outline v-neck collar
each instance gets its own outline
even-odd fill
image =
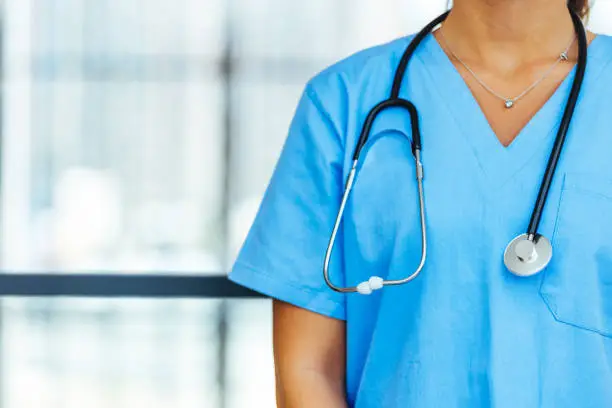
[[[552,95],[521,130],[512,143],[506,147],[499,140],[476,99],[461,75],[433,35],[429,34],[421,45],[424,52],[418,54],[423,61],[426,68],[432,76],[432,82],[446,105],[461,133],[471,148],[480,166],[489,182],[487,187],[493,190],[500,188],[515,174],[529,162],[533,156],[544,148],[551,146],[555,138],[576,72],[575,66]],[[591,72],[592,53],[599,47],[600,36],[597,36],[588,47],[589,55],[585,83]],[[437,78],[444,78],[444,81],[436,81]]]

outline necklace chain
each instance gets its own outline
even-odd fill
[[[496,97],[504,102],[506,108],[510,109],[521,99],[529,93],[544,81],[562,61],[568,61],[568,54],[571,47],[575,41],[576,37],[574,36],[564,51],[559,56],[552,66],[542,74],[543,75],[518,95],[512,98],[503,96],[494,90],[489,86],[459,57],[456,54],[449,45],[445,37],[442,29],[440,29],[440,36],[445,46],[451,54],[474,78],[483,88]]]

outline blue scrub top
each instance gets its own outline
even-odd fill
[[[370,296],[336,294],[325,285],[322,274],[324,256],[364,118],[372,107],[388,97],[397,63],[412,37],[404,38],[358,53],[320,73],[307,84],[258,215],[230,275],[231,280],[275,298],[347,322],[347,392],[351,408],[476,408],[592,408],[612,407],[612,103],[612,37],[598,36],[590,46],[585,82],[543,217],[539,233],[551,238],[554,249],[553,261],[543,273],[530,278],[515,278],[503,266],[503,251],[510,240],[526,229],[575,73],[575,69],[508,148],[501,145],[464,81],[433,36],[429,35],[418,49],[408,68],[401,95],[417,104],[421,120],[427,218],[429,238],[427,263],[420,277],[408,285],[386,288]],[[419,261],[421,250],[416,181],[409,140],[410,122],[403,111],[388,111],[377,120],[366,147],[332,262],[333,281],[353,286],[374,275],[396,280],[411,274]]]

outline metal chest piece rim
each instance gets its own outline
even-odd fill
[[[545,236],[538,235],[531,240],[529,234],[521,234],[510,242],[507,247],[504,254],[504,263],[507,269],[516,276],[523,277],[529,277],[537,274],[546,268],[552,259],[553,248],[550,242]]]

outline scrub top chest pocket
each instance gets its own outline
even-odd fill
[[[603,178],[597,175],[568,173],[564,178],[553,241],[554,254],[553,259],[543,278],[541,289],[541,295],[556,319],[561,322],[608,337],[612,339],[612,178]]]

